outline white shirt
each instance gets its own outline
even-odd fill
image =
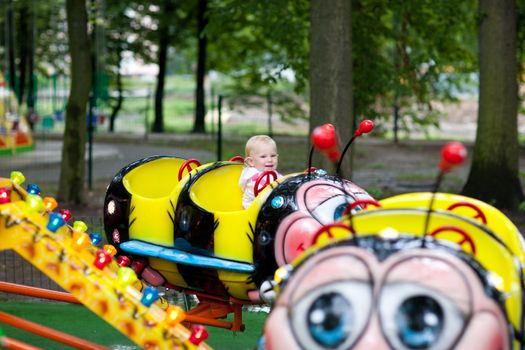
[[[244,209],[248,208],[252,202],[255,198],[254,191],[254,187],[256,182],[260,175],[264,171],[258,171],[255,167],[251,167],[245,166],[242,171],[239,180],[239,185],[243,191],[242,204]],[[277,172],[277,176],[279,177],[283,176]]]

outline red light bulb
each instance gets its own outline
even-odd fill
[[[101,249],[97,251],[96,256],[94,263],[95,267],[101,270],[102,270],[111,262],[112,258],[110,254],[104,250],[102,249]]]
[[[1,187],[0,190],[0,204],[4,204],[12,202],[11,201],[11,189],[7,187]]]
[[[62,217],[66,222],[70,220],[72,216],[71,212],[69,210],[65,209],[60,209],[59,212]]]
[[[191,334],[189,338],[190,342],[196,345],[198,345],[203,341],[205,341],[208,337],[208,333],[205,327],[201,325],[193,325],[191,329]]]
[[[137,275],[140,275],[141,273],[147,265],[147,261],[143,258],[135,258],[131,264],[130,268],[131,267],[134,270]]]
[[[117,261],[118,265],[122,267],[126,267],[130,265],[131,263],[131,261],[127,256],[121,255],[117,257]]]

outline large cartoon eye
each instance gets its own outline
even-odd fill
[[[312,216],[322,224],[328,224],[338,220],[342,218],[344,210],[345,210],[349,203],[353,202],[353,198],[343,195],[337,195],[328,199],[317,206],[312,212]]]
[[[359,282],[335,282],[314,290],[298,301],[291,311],[291,321],[293,330],[298,342],[302,344],[303,348],[312,349],[347,349],[355,342],[367,324],[371,307],[372,294],[370,285]]]
[[[452,300],[431,289],[407,283],[399,283],[386,286],[382,289],[379,305],[379,311],[382,327],[388,340],[393,348],[401,350],[416,349],[447,349],[452,347],[464,327],[466,318]]]

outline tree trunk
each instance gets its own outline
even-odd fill
[[[170,0],[164,0],[162,12],[160,17],[159,32],[159,40],[158,63],[159,69],[155,94],[155,116],[152,131],[155,132],[164,132],[163,111],[163,103],[165,80],[167,61],[167,57],[170,40],[170,26],[171,16],[174,9],[173,2]]]
[[[67,104],[60,178],[57,198],[61,201],[78,203],[84,203],[85,155],[86,129],[87,129],[86,108],[92,83],[92,70],[90,40],[87,27],[88,19],[85,0],[66,0],[66,10],[67,18],[69,51],[71,58],[70,72],[71,76],[71,86]]]
[[[353,112],[351,41],[351,1],[345,0],[334,0],[330,1],[316,0],[311,0],[310,65],[310,131],[323,123],[332,123],[336,128],[339,138],[339,144],[342,149],[353,133],[352,116]],[[326,159],[316,154],[313,166],[334,170],[334,166]],[[351,157],[347,154],[341,168],[343,174],[347,177],[351,175]]]
[[[124,98],[123,95],[122,76],[120,71],[122,58],[122,47],[119,43],[118,50],[117,75],[116,79],[117,87],[118,94],[116,103],[112,110],[109,120],[109,132],[114,132],[115,126],[115,122],[118,114],[122,106]]]
[[[481,199],[500,208],[516,209],[524,197],[519,178],[519,148],[517,132],[518,78],[516,11],[516,5],[515,0],[503,0],[499,1],[485,0],[479,0],[480,17],[479,32],[479,54],[480,76],[478,124],[471,168],[467,182],[462,192],[466,195]]]
[[[195,122],[193,132],[205,133],[205,116],[206,112],[205,103],[205,96],[204,83],[206,68],[206,57],[207,53],[206,51],[207,39],[204,30],[207,24],[207,19],[206,15],[207,9],[207,0],[199,0],[198,7],[198,53],[196,83],[196,107]]]

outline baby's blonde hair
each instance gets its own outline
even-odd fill
[[[250,138],[246,143],[245,148],[245,157],[248,157],[256,146],[259,144],[266,144],[274,146],[277,150],[277,146],[274,140],[270,137],[266,135],[255,135]]]

